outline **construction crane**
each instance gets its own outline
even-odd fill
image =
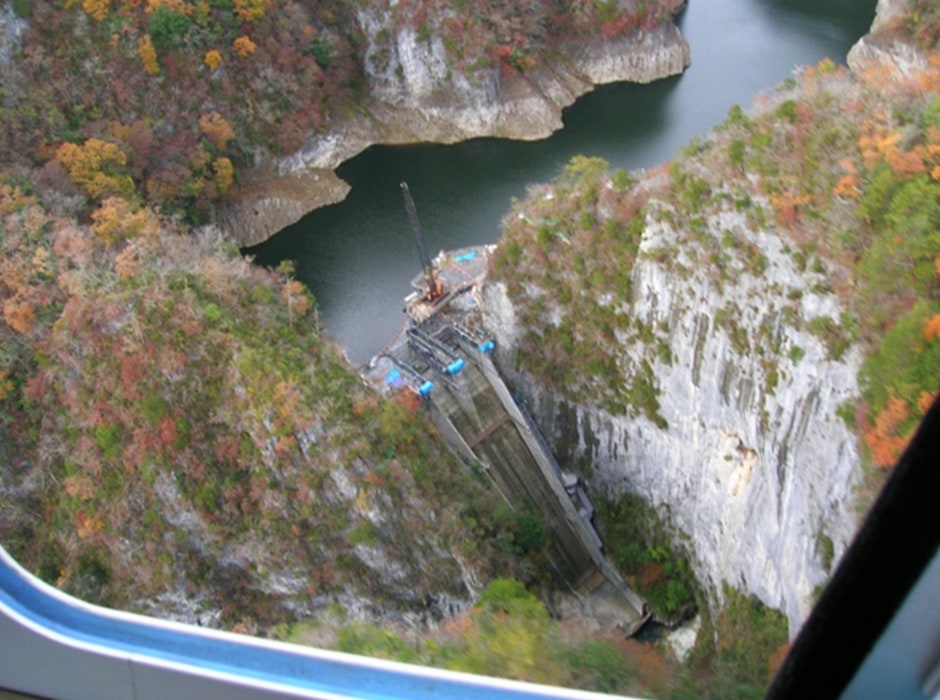
[[[424,245],[422,232],[415,205],[406,182],[400,184],[402,190],[407,214],[415,239],[424,276],[424,288],[421,300],[428,302],[434,302],[444,294],[443,284],[433,267]]]

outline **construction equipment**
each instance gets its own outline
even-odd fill
[[[426,302],[434,302],[444,294],[443,284],[436,272],[427,253],[424,243],[422,232],[415,205],[406,182],[400,184],[402,190],[406,211],[415,239],[424,276],[424,287],[421,299]]]
[[[429,396],[434,387],[434,383],[423,376],[420,372],[410,365],[390,354],[383,354],[379,357],[386,357],[395,367],[385,376],[385,384],[394,389],[406,387],[422,398]]]
[[[465,361],[451,350],[418,328],[409,328],[407,332],[409,346],[425,359],[435,370],[444,375],[456,375],[464,368]]]
[[[439,314],[439,318],[444,323],[445,338],[454,335],[460,340],[474,348],[481,353],[487,353],[495,350],[495,341],[478,330],[469,328],[463,325],[452,318],[444,314]]]

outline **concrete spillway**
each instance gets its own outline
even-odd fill
[[[608,609],[615,610],[621,625],[628,635],[639,628],[648,616],[643,601],[628,588],[604,556],[601,541],[590,521],[591,511],[585,495],[573,489],[522,408],[516,404],[493,363],[487,355],[479,355],[468,362],[459,379],[449,383],[434,393],[430,403],[432,415],[438,429],[464,459],[482,465],[506,501],[515,508],[525,508],[541,514],[549,535],[548,554],[556,573],[574,590],[582,596],[596,595],[617,603]]]
[[[409,307],[409,320],[399,337],[371,362],[365,374],[376,385],[389,390],[411,390],[421,396],[440,434],[466,463],[482,467],[510,507],[540,514],[549,536],[547,553],[556,574],[573,590],[584,597],[603,589],[602,596],[619,600],[620,625],[630,634],[647,619],[646,606],[625,584],[604,556],[602,543],[591,521],[594,510],[575,476],[562,473],[546,443],[522,407],[516,403],[487,351],[493,347],[479,323],[479,314],[473,292],[476,283],[485,275],[486,266],[481,257],[462,252],[435,261],[450,293],[443,299],[432,304],[419,302]]]
[[[445,435],[459,433],[467,457],[482,464],[500,491],[509,503],[541,513],[551,534],[551,551],[554,562],[566,579],[575,584],[586,574],[591,573],[603,556],[593,536],[565,491],[559,473],[555,472],[549,456],[543,454],[533,439],[526,439],[530,430],[518,408],[513,403],[504,404],[488,375],[508,394],[489,358],[484,356],[469,364],[455,381],[434,392],[431,402],[434,417],[440,428],[442,422],[450,422],[450,429],[441,429]]]

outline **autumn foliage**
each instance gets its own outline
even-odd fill
[[[451,72],[477,78],[477,74],[496,73],[509,80],[534,68],[567,40],[600,35],[612,40],[668,22],[681,3],[671,0],[563,4],[544,0],[485,0],[469,4],[415,0],[391,4],[368,0],[359,7],[335,0],[313,3],[260,0],[83,0],[60,3],[29,3],[28,26],[21,38],[22,50],[11,53],[12,68],[0,87],[6,129],[0,131],[0,152],[12,154],[29,168],[46,162],[64,142],[80,146],[89,140],[116,141],[114,132],[145,122],[152,139],[138,160],[130,147],[124,153],[138,165],[128,173],[141,200],[199,223],[208,221],[215,207],[238,196],[239,170],[254,163],[258,154],[275,157],[293,153],[308,140],[346,118],[369,93],[370,71],[385,69],[398,34],[413,31],[421,41],[440,38]],[[214,175],[196,151],[202,135],[201,117],[207,112],[217,113],[232,130],[225,155],[232,168],[232,178]],[[376,11],[389,26],[366,33],[359,17]],[[129,193],[124,189],[90,197]]]
[[[242,35],[236,38],[232,43],[232,47],[237,55],[242,58],[246,58],[255,52],[257,48],[256,44],[247,36]]]
[[[218,69],[222,63],[222,58],[220,52],[217,50],[213,49],[208,51],[207,51],[204,57],[204,62],[211,72]]]
[[[354,555],[357,538],[347,534],[369,514],[381,513],[394,536],[373,534],[370,542],[404,567],[411,590],[443,590],[452,584],[449,552],[456,542],[473,542],[472,565],[485,579],[502,556],[494,534],[467,534],[474,523],[489,523],[498,502],[432,439],[420,413],[368,393],[332,344],[321,339],[309,291],[285,274],[265,271],[213,236],[178,236],[174,224],[147,207],[115,195],[104,197],[84,224],[54,215],[26,184],[0,175],[0,446],[0,540],[17,558],[47,580],[84,599],[120,606],[156,600],[170,591],[216,612],[222,625],[256,630],[294,618],[314,593],[328,598],[341,590],[387,600],[398,595]],[[296,592],[271,592],[268,577],[287,566],[303,584]],[[230,551],[264,551],[244,566],[231,564]],[[421,559],[430,546],[436,553],[430,566]],[[331,479],[341,469],[342,489]]]
[[[134,182],[126,172],[127,157],[123,150],[115,143],[91,137],[81,145],[66,142],[56,150],[56,159],[65,166],[72,180],[83,187],[91,198],[100,199],[109,195],[132,196],[135,190]]]
[[[98,21],[104,20],[108,15],[114,0],[82,0],[82,7],[89,16]]]
[[[201,115],[199,119],[199,125],[202,135],[206,137],[218,151],[224,151],[229,143],[235,136],[235,132],[220,113],[213,111]]]
[[[910,438],[909,430],[902,430],[902,426],[906,424],[911,416],[910,406],[905,400],[897,397],[891,397],[886,407],[876,416],[874,425],[866,431],[864,437],[874,463],[880,468],[889,468],[894,466]]]
[[[120,242],[132,238],[143,237],[156,238],[160,232],[160,223],[150,210],[134,205],[121,197],[109,197],[103,201],[100,207],[91,214],[92,226],[93,231],[108,247]]]
[[[234,0],[234,6],[233,13],[243,22],[250,23],[259,21],[263,18],[267,10],[268,0]]]

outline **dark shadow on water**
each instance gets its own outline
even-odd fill
[[[829,0],[823,3],[816,0],[758,0],[757,7],[768,10],[771,22],[799,22],[803,26],[851,42],[868,32],[875,14],[877,0]],[[830,56],[835,60],[842,61],[842,56]]]

